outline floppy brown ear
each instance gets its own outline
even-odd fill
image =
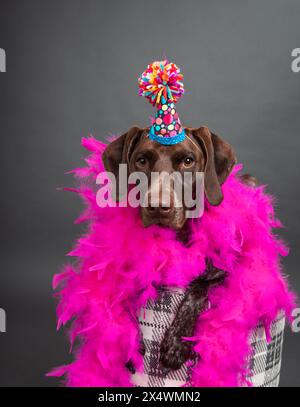
[[[233,166],[236,164],[237,160],[233,147],[228,143],[220,138],[217,134],[211,133],[212,142],[214,147],[214,156],[215,166],[218,178],[221,185],[223,184],[232,170]]]
[[[144,130],[136,126],[134,126],[125,133],[112,142],[108,145],[103,153],[102,158],[104,166],[106,171],[111,172],[117,177],[118,176],[119,164],[125,164],[129,162],[130,156],[135,146],[139,140]]]
[[[225,181],[236,162],[236,157],[233,148],[228,143],[224,141],[218,136],[210,132],[210,130],[206,127],[201,127],[197,129],[190,129],[193,136],[200,145],[204,153],[206,161],[204,172],[204,179],[205,193],[208,200],[212,205],[218,205],[222,202],[223,196],[221,186]]]
[[[106,171],[113,173],[117,182],[116,185],[116,194],[115,199],[117,203],[121,199],[123,199],[125,191],[122,190],[122,185],[121,188],[118,181],[119,171],[119,164],[128,164],[131,155],[135,147],[144,131],[144,129],[140,129],[138,126],[134,126],[128,130],[128,131],[118,138],[109,144],[103,152],[102,157],[103,163]]]

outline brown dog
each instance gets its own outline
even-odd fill
[[[229,144],[213,133],[206,127],[201,127],[197,129],[185,128],[186,137],[183,142],[169,146],[160,144],[148,138],[149,128],[141,129],[135,125],[130,130],[108,145],[103,155],[103,160],[106,170],[112,172],[117,177],[120,164],[128,164],[129,173],[136,171],[144,172],[149,179],[152,172],[166,172],[170,174],[176,171],[182,173],[191,172],[195,183],[195,172],[204,172],[204,184],[206,199],[213,205],[219,205],[223,198],[221,187],[236,162],[236,157],[233,149]],[[193,281],[188,289],[171,326],[166,332],[161,346],[160,359],[163,366],[168,369],[178,369],[187,360],[192,357],[192,342],[183,342],[180,338],[191,336],[199,313],[206,307],[208,291],[211,287],[224,281],[225,272],[217,269],[208,261],[207,266],[207,272]],[[175,207],[173,198],[166,207],[159,193],[159,201],[157,206],[141,207],[141,217],[145,227],[155,224],[174,228],[178,231],[178,235],[185,245],[188,241],[188,225],[186,221],[184,205],[180,207]],[[245,182],[254,183],[253,177],[246,175]],[[126,366],[133,372],[134,367],[130,363]]]

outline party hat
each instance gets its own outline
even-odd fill
[[[149,138],[162,144],[167,145],[173,145],[183,141],[185,138],[185,133],[176,110],[175,105],[184,92],[184,87],[182,82],[183,76],[177,66],[167,60],[156,61],[149,65],[138,80],[139,84],[139,95],[144,96],[149,100],[151,104],[157,108],[155,118],[150,129]]]

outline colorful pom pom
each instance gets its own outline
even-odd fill
[[[140,77],[138,81],[139,83],[139,95],[147,98],[153,106],[173,101],[175,104],[184,92],[184,87],[182,81],[184,76],[180,73],[180,69],[175,64],[170,62],[167,59],[162,61],[156,61],[149,65]]]

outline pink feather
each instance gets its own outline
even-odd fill
[[[86,206],[82,220],[88,221],[88,230],[84,237],[79,239],[71,255],[80,256],[75,270],[68,265],[62,274],[54,276],[53,287],[60,286],[57,314],[60,326],[71,321],[71,342],[76,336],[81,339],[73,364],[52,371],[53,376],[65,375],[68,386],[132,386],[129,372],[124,366],[130,357],[140,369],[142,361],[139,351],[139,333],[134,318],[150,298],[155,298],[156,292],[152,283],[184,287],[205,269],[205,258],[209,257],[217,267],[227,270],[229,274],[226,285],[215,289],[210,296],[211,307],[199,317],[193,338],[195,350],[201,355],[201,360],[193,370],[192,386],[232,386],[247,385],[247,360],[250,350],[248,338],[251,331],[261,320],[267,328],[281,308],[289,318],[296,299],[281,272],[280,256],[287,253],[286,246],[271,232],[281,224],[275,219],[272,198],[264,192],[264,187],[255,188],[244,185],[236,175],[242,166],[236,167],[223,186],[224,200],[220,206],[212,207],[207,202],[203,217],[194,223],[190,248],[186,247],[176,240],[173,231],[155,226],[145,229],[141,223],[138,209],[126,208],[99,208],[96,204],[94,190],[86,185],[95,185],[96,174],[104,168],[100,158],[106,145],[90,137],[81,142],[91,152],[85,168],[76,170],[75,177],[82,181],[77,189]]]

